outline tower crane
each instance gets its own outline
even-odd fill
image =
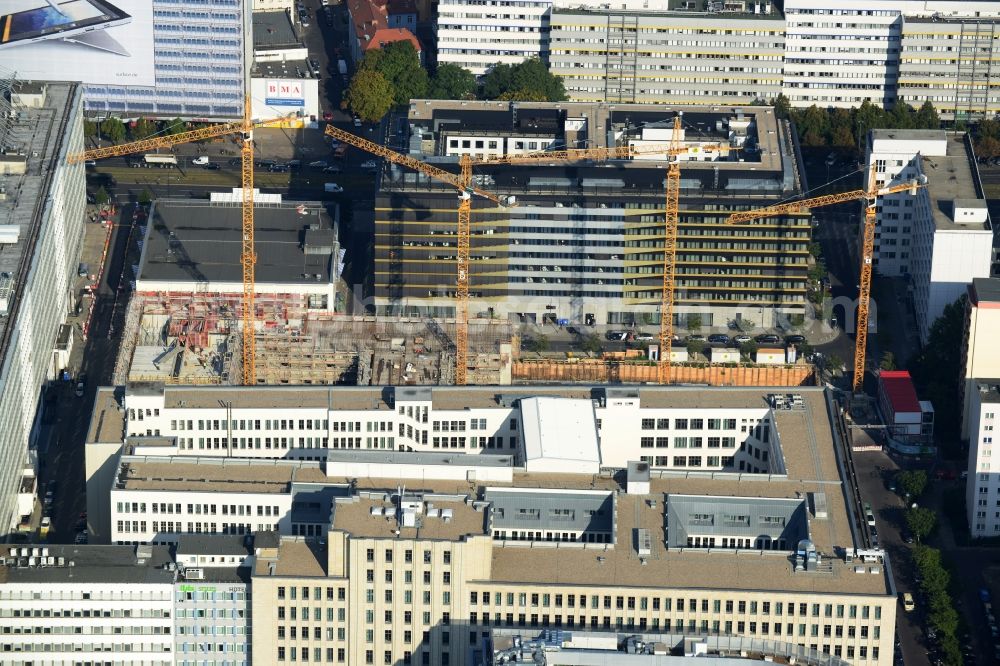
[[[467,380],[468,360],[468,316],[471,219],[472,195],[481,196],[499,205],[503,205],[498,197],[484,190],[472,186],[472,166],[469,157],[463,155],[460,159],[460,171],[457,175],[395,151],[372,141],[357,136],[328,124],[325,130],[327,135],[394,163],[404,166],[451,185],[459,191],[457,225],[456,330],[455,385],[465,385]]]
[[[670,144],[633,145],[553,151],[537,153],[500,155],[473,161],[473,165],[514,164],[524,164],[586,160],[600,161],[614,159],[625,159],[654,154],[665,155],[669,160],[665,190],[665,221],[664,225],[663,274],[660,302],[659,358],[657,366],[657,381],[664,384],[670,383],[675,283],[675,268],[679,211],[680,167],[679,156],[701,150],[727,153],[734,148],[724,144],[714,144],[702,146],[683,146],[681,140],[681,114],[674,118]]]
[[[865,200],[865,217],[863,233],[856,327],[856,333],[852,387],[854,393],[861,390],[865,368],[872,270],[876,219],[877,197],[908,191],[913,195],[924,185],[913,182],[878,188],[875,176],[875,166],[871,165],[868,188],[816,197],[747,211],[736,212],[727,217],[726,224],[744,223],[758,219],[852,201]]]
[[[288,118],[278,118],[256,122],[252,120],[250,95],[246,95],[244,102],[244,113],[241,121],[219,124],[167,136],[158,136],[128,143],[98,148],[67,155],[66,161],[71,164],[115,156],[122,156],[153,149],[170,147],[200,140],[241,133],[242,238],[241,258],[243,291],[241,300],[242,318],[242,376],[244,385],[256,384],[255,363],[255,271],[256,255],[254,250],[253,155],[253,129],[281,123]]]

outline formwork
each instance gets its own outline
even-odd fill
[[[513,381],[521,382],[654,383],[658,382],[656,363],[632,363],[613,360],[589,359],[574,359],[565,361],[547,360],[521,360],[513,362]],[[794,386],[813,385],[815,381],[813,366],[803,363],[787,365],[671,365],[671,384],[702,384],[716,386]]]

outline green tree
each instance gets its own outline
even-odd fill
[[[187,130],[186,125],[180,118],[176,118],[165,122],[163,130],[164,135],[170,136],[178,134]]]
[[[925,470],[903,470],[896,474],[895,479],[898,490],[909,497],[915,499],[921,496],[925,490],[928,482],[927,474]]]
[[[542,62],[537,58],[530,58],[516,65],[496,64],[483,78],[482,95],[484,99],[497,99],[527,101],[563,101],[567,98],[562,79],[551,74]]]
[[[831,353],[827,358],[827,367],[832,371],[838,371],[842,370],[844,366],[844,362],[842,358],[836,353]]]
[[[855,129],[854,133],[860,144],[867,141],[867,133],[872,129],[882,127],[882,121],[883,109],[872,104],[869,100],[865,100],[854,112],[854,125]]]
[[[438,65],[436,73],[431,80],[427,96],[434,99],[467,99],[474,96],[476,89],[476,80],[472,72],[457,65],[449,63]]]
[[[84,135],[86,139],[93,139],[97,138],[98,132],[98,124],[96,121],[84,120]]]
[[[940,118],[931,101],[928,100],[923,103],[916,114],[916,124],[918,128],[925,129],[940,129]]]
[[[110,116],[101,123],[101,132],[105,138],[115,144],[121,143],[125,139],[126,133],[125,127],[121,120]]]
[[[825,264],[820,258],[809,268],[808,273],[809,279],[815,282],[818,282],[822,280],[827,276],[827,272]]]
[[[894,355],[891,351],[887,351],[882,354],[879,366],[882,370],[887,370],[891,371],[896,369],[896,364]]]
[[[392,90],[394,104],[400,106],[408,104],[411,99],[425,97],[428,90],[428,76],[426,70],[420,65],[419,56],[411,41],[403,40],[390,43],[381,48],[367,51],[359,66],[359,71],[367,70],[380,73],[389,84]]]
[[[908,528],[917,541],[922,541],[932,532],[936,525],[936,515],[933,510],[923,507],[908,509],[905,514],[905,521]]]
[[[961,405],[959,398],[959,379],[956,369],[962,369],[962,345],[955,343],[963,338],[966,304],[965,295],[945,307],[941,316],[932,324],[926,344],[909,366],[920,395],[931,402],[935,409],[935,426],[936,438],[945,443],[945,452],[954,455],[961,453],[957,448],[959,433]]]
[[[354,75],[346,92],[345,97],[351,109],[363,120],[369,122],[379,121],[386,114],[393,104],[394,96],[392,87],[382,74],[376,71],[361,69]]]
[[[140,205],[147,206],[151,203],[153,198],[152,193],[148,189],[144,188],[138,196],[137,200]]]
[[[134,140],[141,140],[157,134],[158,130],[156,123],[146,118],[140,118],[131,126],[131,135]]]
[[[694,313],[686,315],[686,328],[691,331],[699,331],[702,327],[702,319],[700,314]]]
[[[581,341],[579,347],[584,351],[594,353],[600,353],[602,350],[602,342],[600,337],[596,334],[591,334],[584,337]]]
[[[94,200],[96,204],[100,205],[104,205],[108,203],[110,199],[110,197],[106,189],[102,186],[95,191],[94,196]]]
[[[749,358],[753,356],[757,352],[758,348],[757,343],[753,340],[751,340],[740,344],[740,350],[741,356]]]
[[[791,110],[790,100],[785,96],[780,93],[772,102],[774,109],[775,116],[780,119],[785,119],[789,118]]]
[[[690,340],[685,344],[690,358],[697,354],[703,353],[705,349],[706,345],[705,341],[701,340]]]
[[[1000,155],[1000,140],[991,136],[982,136],[975,140],[975,151],[977,156],[983,158],[993,158]]]
[[[542,352],[547,351],[550,347],[549,339],[546,335],[540,334],[525,341],[525,347],[527,351]]]

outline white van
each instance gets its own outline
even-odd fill
[[[192,159],[192,164],[197,165],[207,165],[209,162],[209,156],[199,156]]]

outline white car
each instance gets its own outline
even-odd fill
[[[201,166],[209,164],[209,156],[199,156],[192,159],[192,164]]]
[[[335,183],[325,183],[324,188],[325,192],[330,193],[341,193],[344,191],[343,187]]]

